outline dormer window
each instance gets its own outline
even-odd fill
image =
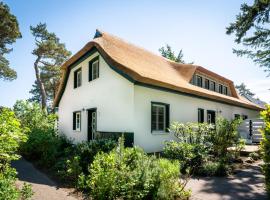
[[[210,81],[210,90],[215,91],[216,89],[216,83],[214,81]]]
[[[202,77],[198,75],[197,75],[196,79],[197,83],[197,86],[202,87]]]
[[[208,89],[209,89],[210,85],[210,83],[209,79],[205,79],[205,88]]]
[[[224,90],[223,91],[225,95],[228,95],[228,87],[224,86]]]
[[[82,83],[82,71],[80,67],[79,70],[78,68],[75,72],[74,70],[74,88],[80,87]]]
[[[223,94],[223,85],[219,84],[219,93]]]

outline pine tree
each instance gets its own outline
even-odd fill
[[[238,91],[241,96],[248,96],[253,97],[256,95],[249,90],[251,89],[248,89],[244,83],[239,84],[241,85],[236,85],[235,87]]]
[[[269,22],[270,0],[254,0],[253,5],[248,5],[245,3],[241,5],[240,12],[236,17],[236,21],[230,24],[227,29],[226,33],[230,35],[233,34],[235,35],[235,43],[241,44],[246,48],[238,50],[234,49],[233,48],[233,52],[237,54],[237,56],[246,56],[251,59],[257,64],[261,67],[270,75],[270,35]]]
[[[41,101],[42,109],[47,111],[47,103],[53,99],[56,88],[59,83],[61,72],[60,66],[64,63],[71,54],[71,52],[67,50],[64,43],[60,43],[60,39],[53,33],[48,32],[47,27],[45,23],[39,23],[36,27],[31,26],[30,29],[35,39],[35,43],[36,47],[33,51],[32,54],[36,56],[36,61],[35,59],[34,65],[36,80],[34,87],[30,92],[30,93],[34,94],[34,99]]]
[[[12,49],[13,48],[8,48],[7,45],[10,45],[16,41],[16,39],[21,38],[21,34],[19,29],[19,25],[16,16],[12,15],[8,6],[2,2],[0,2],[0,79],[7,80],[13,80],[17,78],[17,74],[15,70],[11,69],[9,65],[9,61],[5,58],[5,54],[11,53]]]
[[[163,57],[164,57],[168,59],[178,63],[182,63],[184,64],[186,63],[183,58],[184,55],[183,54],[182,48],[179,52],[177,56],[176,55],[174,51],[172,50],[171,45],[170,47],[167,43],[165,47],[161,47],[159,50],[159,51]],[[192,64],[191,62],[190,64]]]

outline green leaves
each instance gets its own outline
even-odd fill
[[[15,16],[10,13],[10,10],[8,6],[2,2],[0,2],[0,54],[0,79],[8,80],[12,80],[16,79],[17,75],[15,71],[14,70],[10,68],[8,60],[4,57],[4,54],[8,54],[13,50],[6,45],[10,45],[16,41],[16,39],[21,38],[21,34],[19,30],[19,25],[17,20]]]
[[[265,72],[270,73],[270,35],[269,24],[270,0],[254,0],[253,5],[248,5],[245,3],[241,5],[240,12],[236,17],[236,21],[230,24],[226,32],[228,34],[235,34],[235,43],[240,43],[246,48],[239,50],[234,50],[232,51],[238,55],[236,56],[246,56],[251,59],[260,66],[264,68]]]

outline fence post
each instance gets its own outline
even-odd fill
[[[251,129],[253,129],[252,120],[249,120],[249,135],[251,140],[252,138],[252,134],[253,130]]]

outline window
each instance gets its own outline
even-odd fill
[[[215,124],[216,116],[216,112],[211,110],[207,110],[207,122],[210,124]]]
[[[74,73],[74,88],[80,87],[82,83],[82,72],[81,68],[79,69],[77,69]]]
[[[216,89],[216,85],[214,81],[210,81],[210,90],[215,91]]]
[[[202,77],[197,75],[197,86],[202,87]]]
[[[198,111],[198,123],[204,123],[204,109],[199,108]]]
[[[244,120],[248,119],[248,116],[246,115],[242,115],[242,119]]]
[[[240,119],[240,114],[234,114],[234,119]]]
[[[169,106],[168,104],[160,103],[156,103],[152,102],[151,109],[151,132],[167,132],[169,127]]]
[[[219,93],[223,94],[223,85],[219,84]]]
[[[209,89],[210,85],[210,83],[209,79],[205,79],[205,88],[208,89]]]
[[[95,58],[89,62],[89,81],[91,81],[98,78],[99,76],[99,57],[97,57]]]
[[[75,112],[73,114],[73,130],[80,131],[81,129],[81,112],[79,111]]]
[[[223,91],[225,95],[228,95],[228,87],[224,86],[224,90]]]

